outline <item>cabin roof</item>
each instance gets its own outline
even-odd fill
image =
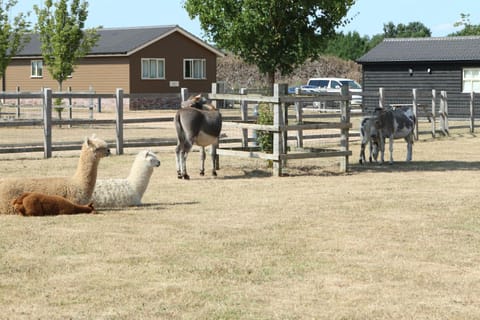
[[[379,44],[357,60],[359,64],[372,63],[399,62],[447,62],[480,61],[480,36],[466,36],[464,37],[442,37],[420,38],[389,38],[385,39]]]
[[[224,56],[222,52],[193,35],[177,25],[170,25],[168,26],[134,27],[124,28],[102,28],[98,31],[100,37],[95,47],[93,47],[88,56],[109,55],[123,55],[128,56],[175,32],[179,32],[188,38],[216,54],[218,56]],[[30,40],[20,52],[16,56],[17,58],[22,57],[30,57],[41,56],[41,44],[38,34],[32,34]]]

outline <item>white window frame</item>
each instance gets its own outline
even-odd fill
[[[144,80],[161,80],[165,79],[165,59],[163,58],[142,58],[141,61],[141,79]],[[148,70],[143,69],[148,63]]]
[[[206,59],[197,59],[191,58],[193,59],[184,59],[183,65],[184,67],[184,79],[193,80],[204,80],[207,78],[206,75]]]
[[[31,60],[31,78],[43,78],[43,60]]]
[[[463,68],[462,73],[462,92],[467,93],[471,93],[473,88],[474,93],[475,92],[480,92],[480,68],[476,67],[478,68]]]

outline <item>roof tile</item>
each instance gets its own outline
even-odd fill
[[[443,62],[450,61],[480,61],[480,37],[476,36],[469,36],[465,37],[443,37],[421,38],[389,38],[385,39],[379,44],[357,60],[359,64],[381,62],[426,62],[439,61]]]

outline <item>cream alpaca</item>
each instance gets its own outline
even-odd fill
[[[6,178],[0,180],[0,214],[15,214],[10,202],[25,192],[40,192],[49,195],[56,195],[61,196],[77,204],[87,204],[91,199],[96,182],[98,165],[101,158],[110,155],[110,151],[105,141],[104,141],[93,136],[86,139],[82,146],[81,152],[76,172],[72,177],[42,177],[32,178],[26,177]]]
[[[154,167],[160,166],[160,162],[154,153],[145,149],[139,153],[136,157],[131,168],[129,176],[125,179],[98,179],[95,188],[93,196],[93,200],[95,207],[120,207],[141,205],[141,200],[150,180]]]

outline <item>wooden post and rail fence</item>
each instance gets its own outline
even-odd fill
[[[341,170],[345,172],[348,168],[348,158],[351,154],[349,147],[349,131],[351,127],[348,102],[350,98],[349,93],[339,94],[330,94],[322,97],[304,96],[290,96],[286,94],[287,89],[286,85],[275,85],[275,92],[273,96],[250,95],[246,94],[236,95],[217,93],[217,86],[213,83],[212,92],[207,97],[213,101],[224,100],[233,100],[240,101],[241,113],[238,121],[224,121],[224,128],[236,128],[242,130],[241,144],[240,148],[219,148],[219,154],[224,155],[266,159],[273,161],[274,175],[281,175],[287,160],[323,157],[341,157]],[[76,150],[79,146],[65,145],[52,146],[52,126],[59,125],[110,124],[115,126],[116,134],[116,154],[123,154],[125,146],[134,147],[175,145],[173,141],[167,142],[163,145],[157,143],[147,142],[125,143],[123,135],[124,124],[134,123],[157,122],[172,122],[173,118],[169,117],[136,119],[124,119],[123,110],[123,100],[125,96],[122,89],[117,89],[115,95],[109,94],[80,93],[70,92],[54,92],[47,88],[39,93],[0,93],[0,99],[43,99],[43,118],[36,120],[18,120],[0,121],[0,127],[43,126],[44,146],[27,146],[19,148],[9,147],[0,149],[0,153],[29,152],[36,152],[43,151],[45,158],[50,158],[53,150]],[[91,119],[52,119],[53,101],[57,98],[65,99],[86,98],[116,98],[116,120],[106,119],[97,120]],[[340,133],[340,148],[336,150],[322,150],[303,152],[288,153],[288,131],[296,131],[298,144],[302,145],[302,130],[325,130],[338,129]],[[319,100],[342,101],[342,114],[329,115],[339,119],[339,121],[317,122],[307,122],[302,114],[301,103],[312,103]],[[274,123],[270,125],[261,125],[248,120],[248,105],[252,103],[268,103],[273,105]],[[254,139],[247,136],[249,131],[263,130],[272,133],[274,139],[273,154],[266,153],[255,150],[247,150],[249,141]],[[297,119],[293,124],[288,124],[289,110],[294,106]]]
[[[327,157],[340,157],[340,167],[342,171],[348,171],[348,159],[351,154],[349,143],[351,124],[350,103],[351,95],[346,89],[341,93],[323,93],[319,95],[286,95],[286,85],[276,84],[273,96],[264,96],[257,94],[248,94],[245,90],[239,94],[227,94],[218,92],[217,84],[212,84],[212,90],[208,96],[213,102],[229,100],[238,102],[240,107],[240,117],[224,118],[224,128],[241,129],[241,139],[221,139],[221,145],[218,151],[219,155],[264,159],[273,161],[274,175],[280,175],[288,160]],[[124,137],[124,125],[132,123],[172,122],[172,117],[145,118],[139,119],[124,119],[123,108],[123,99],[129,96],[124,94],[122,89],[117,89],[115,94],[96,94],[92,92],[54,92],[47,88],[43,92],[31,93],[16,92],[12,93],[0,92],[0,99],[18,99],[18,114],[20,114],[20,99],[41,99],[43,103],[43,119],[0,121],[0,127],[42,126],[44,130],[44,146],[1,146],[0,153],[33,152],[43,152],[45,158],[52,157],[52,151],[78,150],[79,145],[61,144],[52,145],[52,125],[82,125],[89,124],[114,125],[116,132],[116,154],[123,154],[125,147],[174,146],[176,141],[147,141],[125,142]],[[51,118],[54,98],[69,99],[115,99],[116,119],[111,119],[55,119]],[[412,89],[412,108],[418,116],[431,118],[431,132],[434,137],[436,133],[436,117],[439,121],[440,130],[444,135],[449,133],[448,98],[445,91],[440,92],[439,100],[435,90],[429,91]],[[260,152],[255,143],[255,134],[258,130],[272,133],[274,142],[273,153]],[[320,102],[337,101],[340,107],[334,112],[313,114],[304,112],[304,106]],[[266,103],[272,106],[274,122],[270,125],[257,124],[255,111],[260,103]],[[339,148],[327,149],[302,148],[306,139],[325,139],[337,138]],[[475,94],[469,94],[470,130],[473,133],[475,126]],[[378,97],[378,106],[385,106],[385,90],[381,89],[376,93],[364,92],[362,96]],[[287,144],[288,140],[295,140],[297,149],[291,153]],[[425,101],[426,98],[431,100],[431,106],[419,104],[419,100]],[[304,135],[306,130],[320,133],[314,136]],[[239,147],[227,147],[232,142],[240,142]],[[249,107],[252,103],[254,112],[250,115],[248,113]],[[182,88],[182,95],[186,98],[188,90]],[[415,132],[418,138],[418,126]],[[293,131],[294,136],[288,134]]]
[[[349,149],[349,131],[352,127],[350,120],[350,108],[349,103],[351,96],[346,87],[341,93],[325,94],[321,96],[297,96],[287,95],[287,84],[274,84],[273,96],[269,96],[217,93],[217,85],[212,84],[212,93],[207,96],[213,101],[222,100],[229,100],[240,101],[241,121],[224,122],[224,128],[238,128],[242,130],[242,144],[240,148],[225,148],[221,146],[216,152],[220,155],[265,159],[273,161],[273,172],[275,176],[281,176],[288,160],[333,157],[340,157],[340,168],[342,172],[348,171],[348,159],[352,153]],[[337,128],[340,134],[338,149],[315,149],[303,150],[302,134],[304,130],[331,130]],[[316,118],[337,118],[337,120],[308,122],[304,118],[302,104],[312,104],[319,101],[340,101],[340,116],[338,113],[327,115],[315,115]],[[273,124],[269,125],[253,123],[248,121],[248,104],[258,104],[265,103],[273,105]],[[248,131],[264,131],[273,133],[273,153],[268,153],[255,149],[248,148]],[[297,131],[297,146],[301,148],[299,152],[288,152],[288,131]],[[289,111],[292,106],[295,110],[295,123],[289,124]]]

